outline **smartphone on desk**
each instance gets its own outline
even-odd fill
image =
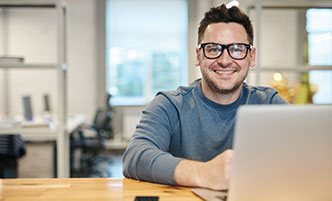
[[[136,196],[134,201],[158,201],[159,199],[159,197],[157,196]]]

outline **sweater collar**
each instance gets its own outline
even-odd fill
[[[232,109],[239,106],[243,101],[244,97],[245,89],[247,85],[246,83],[243,83],[242,89],[240,95],[235,102],[234,102],[230,104],[220,104],[213,101],[207,98],[204,94],[202,90],[202,88],[201,79],[196,81],[199,81],[195,83],[197,83],[197,87],[198,93],[203,102],[207,104],[212,107],[219,109]]]

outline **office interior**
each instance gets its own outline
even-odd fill
[[[140,4],[152,4],[169,2],[180,5],[173,11],[170,3],[162,14],[172,16],[182,16],[184,20],[178,20],[186,34],[178,36],[183,44],[182,53],[177,58],[181,65],[179,84],[186,85],[201,77],[199,70],[195,65],[195,49],[197,45],[197,30],[199,21],[210,7],[231,2],[223,0],[85,0],[67,0],[55,5],[65,6],[65,23],[59,26],[59,15],[64,15],[51,8],[31,8],[17,7],[0,9],[0,55],[24,59],[19,64],[29,64],[21,66],[14,63],[7,65],[6,61],[0,61],[0,110],[2,123],[7,119],[15,119],[26,121],[24,116],[25,112],[23,97],[30,97],[31,107],[34,121],[56,120],[62,128],[57,130],[54,138],[35,136],[30,139],[28,135],[23,138],[26,143],[26,154],[18,159],[18,170],[17,177],[70,177],[71,158],[70,154],[75,155],[69,150],[70,140],[64,128],[70,119],[78,116],[86,126],[94,123],[96,113],[99,108],[108,109],[112,113],[110,119],[112,133],[105,137],[107,146],[102,151],[105,160],[110,167],[116,163],[116,167],[105,177],[121,177],[121,156],[140,116],[141,112],[152,97],[130,102],[112,101],[118,97],[110,85],[111,45],[122,43],[120,39],[109,43],[113,35],[118,37],[120,33],[115,33],[110,22],[122,24],[122,22],[112,18],[114,12],[116,16],[123,14],[129,15],[131,11],[139,12]],[[292,104],[332,104],[332,3],[327,0],[284,0],[280,1],[264,0],[238,0],[239,6],[251,17],[255,32],[254,46],[257,47],[257,66],[251,69],[246,82],[250,84],[276,87]],[[326,11],[322,32],[313,32],[320,35],[316,39],[323,49],[323,55],[310,63],[311,47],[318,47],[308,44],[308,11],[311,7]],[[152,39],[164,44],[168,39],[167,33],[172,34],[171,30],[165,34],[156,33]],[[129,31],[126,35],[131,35],[134,42],[141,32],[140,27],[135,24],[138,33]],[[153,19],[153,9],[148,13],[149,8],[145,8],[142,16]],[[84,129],[83,134],[96,136],[95,132]],[[45,100],[47,96],[49,109],[45,112]],[[151,26],[165,21],[151,21]],[[16,1],[25,4],[34,0]],[[107,98],[108,94],[112,95],[109,103]],[[111,6],[120,5],[121,10]],[[151,84],[149,80],[144,80],[145,84]],[[1,128],[2,133],[7,132]]]

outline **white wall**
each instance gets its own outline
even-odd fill
[[[68,66],[69,64],[68,73],[68,112],[74,114],[81,113],[85,114],[92,120],[96,109],[97,101],[97,95],[96,86],[97,82],[96,77],[97,70],[96,37],[96,2],[93,0],[67,0],[68,8]]]

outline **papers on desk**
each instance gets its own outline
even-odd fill
[[[19,131],[29,129],[27,130],[33,131],[31,130],[41,129],[44,131],[43,132],[47,129],[53,132],[57,126],[58,122],[56,118],[36,118],[35,117],[33,121],[27,121],[22,118],[7,118],[1,119],[0,117],[0,130],[3,134],[6,130],[14,131],[13,130],[17,131],[18,129]],[[85,115],[74,115],[67,118],[66,130],[69,134],[71,132],[79,126],[86,122],[87,119]]]
[[[32,121],[28,121],[19,119],[11,118],[7,118],[9,119],[1,119],[0,122],[0,130],[9,130],[23,128],[46,128],[50,127],[51,124],[50,121],[49,121],[42,119],[37,119]]]
[[[3,120],[1,121],[0,122],[0,130],[9,130],[23,128],[48,128],[50,127],[50,123],[44,122],[35,122],[31,121],[31,122],[26,121],[22,122],[13,120]]]
[[[10,119],[4,119],[6,120],[1,120],[0,123],[0,130],[4,130],[11,129],[20,128],[21,126],[21,122],[19,121],[14,120]]]
[[[37,127],[49,127],[50,123],[46,122],[39,122],[29,121],[25,121],[21,123],[22,127],[26,128]]]
[[[191,191],[195,194],[201,198],[206,201],[226,201],[227,199],[227,190],[222,191],[218,191],[202,188],[192,188]]]

